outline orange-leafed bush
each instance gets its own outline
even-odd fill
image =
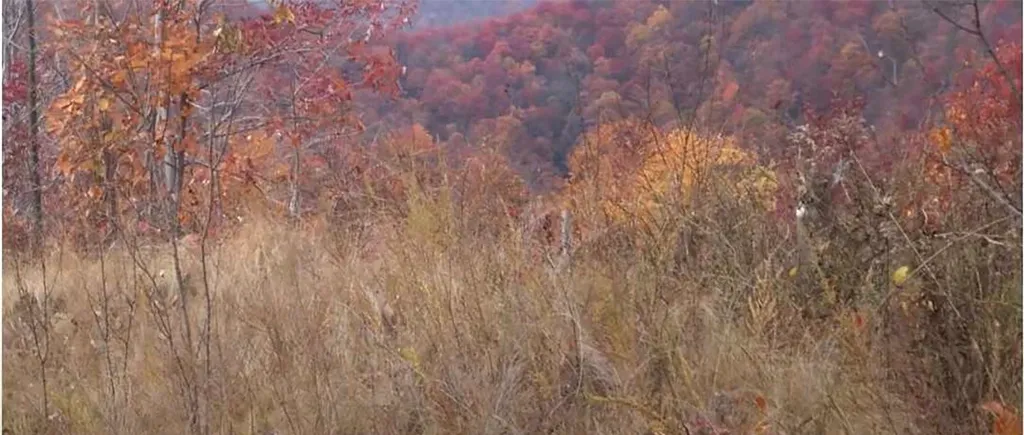
[[[666,133],[634,121],[599,127],[574,150],[570,163],[573,178],[565,194],[570,206],[580,214],[584,225],[606,226],[631,223],[642,226],[655,226],[669,215],[683,212],[692,207],[696,192],[715,189],[758,210],[765,211],[773,209],[777,182],[772,170],[759,166],[748,152],[742,150],[728,137],[705,135],[678,129]]]

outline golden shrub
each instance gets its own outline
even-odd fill
[[[769,210],[774,207],[774,197],[778,184],[774,171],[757,163],[753,155],[738,148],[731,137],[705,135],[677,128],[665,135],[654,130],[642,131],[634,120],[600,127],[575,149],[570,161],[573,178],[566,196],[568,206],[575,210],[581,222],[598,220],[602,224],[649,223],[661,213],[690,205],[696,191],[706,188],[716,189],[759,210]]]

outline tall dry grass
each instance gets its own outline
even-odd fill
[[[856,261],[857,243],[868,244],[849,227],[831,230],[833,244],[820,250],[827,276],[842,278],[859,296],[830,302],[826,315],[808,315],[807,305],[824,305],[819,285],[788,273],[799,260],[798,240],[790,227],[711,185],[678,213],[662,213],[658,231],[624,225],[575,247],[570,261],[554,263],[546,253],[557,250],[523,234],[527,226],[506,216],[476,214],[452,205],[454,195],[414,191],[396,213],[368,213],[370,232],[349,230],[325,220],[296,225],[265,218],[250,221],[232,237],[209,246],[204,267],[196,247],[181,248],[182,293],[177,292],[170,247],[118,247],[87,257],[54,250],[44,269],[4,256],[3,425],[10,433],[171,434],[471,433],[476,434],[598,433],[770,433],[774,434],[965,433],[983,431],[989,421],[975,406],[989,399],[1020,409],[1020,243],[1014,253],[963,232],[955,243],[905,236],[930,267],[897,289],[887,277],[899,264],[921,265],[912,253],[895,254],[884,263]],[[856,223],[866,229],[890,220],[884,215]]]

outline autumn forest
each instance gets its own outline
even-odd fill
[[[1021,434],[1022,4],[1011,0],[880,0],[874,1],[666,0],[3,0],[3,425],[5,433],[318,434],[322,433]]]

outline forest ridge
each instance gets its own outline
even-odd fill
[[[676,121],[681,111],[704,128],[742,136],[746,145],[778,157],[786,131],[803,122],[806,109],[823,113],[839,101],[864,100],[863,114],[886,138],[919,129],[927,118],[941,112],[940,97],[966,85],[972,78],[959,74],[984,62],[983,47],[976,36],[960,31],[933,8],[970,22],[969,5],[874,1],[838,2],[665,2],[640,0],[619,2],[579,1],[545,2],[526,11],[472,25],[429,29],[399,36],[397,56],[408,68],[402,79],[402,100],[381,114],[420,123],[444,141],[457,132],[472,141],[494,131],[490,123],[509,115],[522,127],[513,146],[515,156],[527,165],[553,165],[564,172],[566,157],[584,129],[631,115],[648,116],[661,127]],[[978,17],[990,45],[1017,44],[1021,30],[1020,3],[1006,1],[987,2]]]

